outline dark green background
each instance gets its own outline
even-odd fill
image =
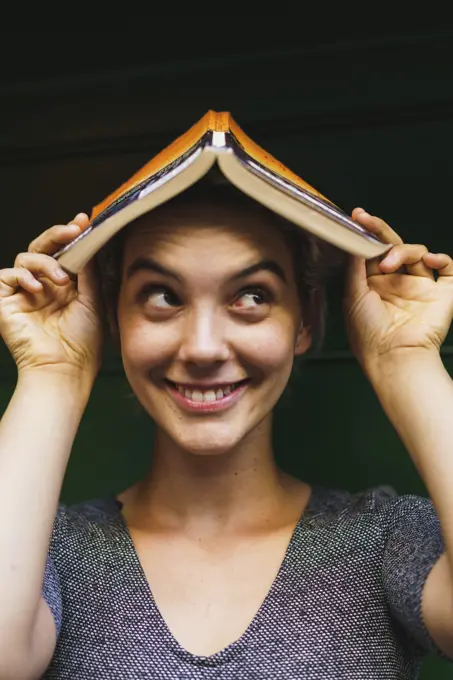
[[[431,250],[453,252],[453,234],[449,211],[451,200],[453,131],[452,34],[440,16],[398,30],[373,28],[341,39],[335,31],[309,31],[302,39],[282,32],[271,39],[251,32],[240,47],[220,37],[201,41],[174,39],[164,52],[154,40],[119,34],[72,33],[58,34],[11,33],[2,35],[0,98],[0,179],[2,206],[0,267],[10,266],[16,254],[46,226],[71,219],[78,211],[86,211],[210,108],[230,111],[250,136],[346,210],[358,205],[384,218],[409,242],[425,242]],[[339,276],[329,290],[328,335],[321,356],[305,363],[276,414],[275,449],[284,467],[310,481],[355,489],[383,483],[393,485],[400,492],[426,493],[414,467],[349,351],[339,310],[342,282]],[[75,442],[61,498],[67,502],[124,488],[145,471],[151,451],[152,427],[125,382],[118,359],[110,349]],[[0,405],[6,405],[15,385],[15,369],[5,349],[0,347]],[[453,665],[428,659],[421,677],[427,679],[453,678]],[[449,336],[442,351],[446,367],[453,372],[453,342]],[[27,60],[14,60],[18,50],[26,49]],[[154,21],[153,37],[161,31]]]

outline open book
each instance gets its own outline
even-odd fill
[[[151,160],[132,177],[93,209],[89,226],[82,234],[55,255],[62,267],[75,275],[106,242],[123,227],[146,212],[169,200],[201,179],[216,162],[226,178],[241,191],[298,226],[348,252],[368,259],[386,252],[390,247],[368,232],[343,211],[252,141],[237,124],[228,112],[208,111],[195,125]]]

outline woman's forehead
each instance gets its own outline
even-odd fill
[[[134,256],[138,250],[146,249],[154,251],[185,248],[224,248],[228,246],[234,250],[235,246],[252,250],[265,251],[271,250],[284,257],[289,253],[282,232],[274,225],[265,211],[240,209],[235,206],[214,206],[199,204],[182,207],[159,209],[143,216],[132,225],[128,232],[126,240],[126,256]]]

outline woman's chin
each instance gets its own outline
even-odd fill
[[[221,456],[231,453],[243,440],[247,433],[238,430],[236,433],[231,426],[219,427],[219,424],[205,426],[189,426],[181,433],[177,433],[167,432],[175,444],[188,453],[197,456]]]
[[[181,442],[181,449],[193,456],[208,457],[216,457],[230,454],[240,442],[240,440],[235,440],[230,437],[225,440],[216,438],[214,439],[209,439],[205,438],[200,440],[196,438],[192,439],[188,437]]]

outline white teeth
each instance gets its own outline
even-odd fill
[[[200,403],[205,402],[211,403],[217,400],[219,400],[228,395],[234,390],[236,384],[232,384],[229,386],[215,390],[211,389],[205,391],[197,390],[192,390],[184,388],[184,386],[176,384],[175,386],[179,393],[189,400]]]

